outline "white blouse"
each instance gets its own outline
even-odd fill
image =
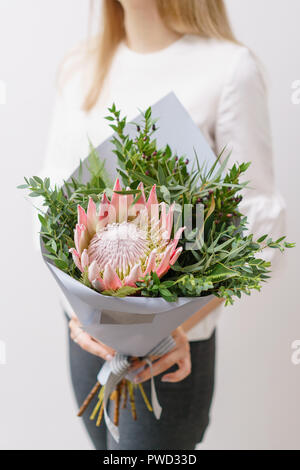
[[[248,49],[234,43],[186,35],[168,47],[155,53],[141,54],[132,51],[122,43],[116,53],[99,101],[89,114],[81,110],[82,101],[91,75],[91,63],[81,61],[80,53],[67,61],[63,73],[66,77],[64,87],[58,92],[48,147],[41,176],[50,176],[53,183],[61,184],[69,176],[88,153],[88,136],[96,147],[112,133],[107,121],[103,119],[113,101],[129,120],[135,117],[140,109],[145,109],[173,90],[202,132],[217,156],[225,146],[232,151],[229,166],[235,162],[252,162],[245,179],[251,180],[251,189],[245,191],[240,210],[249,217],[249,228],[257,237],[269,232],[275,239],[284,233],[284,204],[274,185],[274,175],[266,89],[257,61]],[[189,333],[189,340],[209,339],[215,327],[221,311],[222,305],[196,325]],[[268,249],[263,257],[269,260],[274,256],[274,250]]]

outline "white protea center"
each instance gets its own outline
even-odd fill
[[[90,262],[96,261],[101,274],[108,263],[116,271],[121,280],[125,278],[136,264],[144,265],[150,251],[150,244],[147,238],[147,232],[139,228],[136,224],[128,222],[117,223],[109,224],[93,236],[88,248],[88,254]]]
[[[110,201],[104,193],[98,209],[93,199],[89,198],[87,213],[82,207],[78,205],[78,221],[74,233],[74,240],[75,248],[70,249],[76,266],[83,274],[84,283],[88,281],[96,290],[117,290],[124,286],[136,287],[136,283],[152,272],[156,273],[158,277],[164,276],[176,261],[182,251],[182,247],[176,248],[184,227],[179,228],[171,240],[173,221],[174,203],[168,210],[164,203],[158,204],[155,184],[151,189],[148,200],[146,200],[142,183],[138,187],[141,196],[138,201],[134,202],[132,194],[122,195],[122,188],[117,178]]]

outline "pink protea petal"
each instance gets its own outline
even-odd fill
[[[118,177],[115,182],[115,184],[113,188],[113,194],[111,200],[111,205],[113,205],[118,213],[120,196],[122,195],[116,193],[115,191],[122,191],[122,188]]]
[[[149,221],[148,212],[145,206],[144,207],[139,213],[133,222],[136,225],[142,230],[147,231],[149,227]]]
[[[83,225],[81,225],[77,224],[75,229],[74,240],[75,242],[75,246],[79,254],[81,255],[84,249],[88,248],[89,240],[89,236],[87,228]]]
[[[114,205],[110,204],[110,205],[108,208],[108,215],[106,218],[102,218],[98,223],[100,227],[100,224],[102,227],[108,224],[110,224],[117,223],[118,219],[118,212]]]
[[[96,233],[97,233],[106,226],[107,226],[108,223],[114,223],[109,221],[109,217],[108,217],[104,219],[101,219],[103,220],[97,222],[96,229]]]
[[[89,264],[89,258],[87,250],[88,249],[84,249],[81,256],[81,264],[83,271]]]
[[[80,246],[80,241],[81,237],[82,229],[81,227],[85,227],[84,226],[77,224],[76,225],[74,232],[74,239],[75,245],[77,252],[81,254],[79,246]]]
[[[116,272],[111,266],[110,264],[107,264],[105,268],[103,278],[105,289],[111,290],[110,289],[114,290],[118,289],[123,286],[122,285],[121,281],[118,276]]]
[[[170,260],[170,264],[171,266],[174,265],[181,253],[182,253],[183,249],[182,247],[179,247],[172,256]]]
[[[87,211],[87,227],[90,234],[92,237],[96,232],[96,227],[98,219],[96,205],[92,198],[90,196]]]
[[[131,202],[129,200],[128,207],[128,215],[132,217],[136,217],[145,209],[146,205],[146,200],[144,190],[143,183],[139,183],[138,188],[141,192],[141,196],[140,197],[134,205],[132,205],[133,199],[134,201],[133,195]]]
[[[115,210],[114,208],[110,203],[105,193],[103,193],[101,202],[99,208],[99,212],[97,220],[96,228],[96,232],[97,232],[102,228],[106,226],[109,223],[115,222],[117,220],[113,220],[110,222],[109,218],[109,214],[111,211],[115,214]]]
[[[105,205],[107,205],[105,204],[110,205],[110,202],[106,195],[105,191],[102,196],[101,204]]]
[[[175,250],[183,232],[186,228],[187,227],[180,227],[182,228],[178,229],[174,237],[173,242],[173,250]]]
[[[173,224],[173,217],[175,205],[175,203],[173,203],[169,208],[168,214],[166,220],[166,229],[168,238],[169,240],[171,235]]]
[[[98,266],[96,261],[93,261],[89,267],[88,270],[88,278],[91,283],[93,283],[93,281],[97,280],[97,279],[99,275],[99,266]]]
[[[135,287],[136,285],[135,283],[141,278],[143,274],[141,268],[140,263],[138,264],[136,264],[132,269],[130,273],[125,279],[124,284],[130,286]]]
[[[94,288],[100,292],[104,290],[105,290],[105,286],[102,278],[98,277],[96,280],[92,281],[92,284]]]
[[[153,185],[153,186],[150,192],[148,200],[146,204],[149,213],[150,213],[151,205],[158,205],[158,201],[156,193],[156,185]]]
[[[154,249],[151,253],[149,257],[146,269],[144,273],[144,275],[146,275],[152,272],[155,272],[156,264],[157,250]]]
[[[159,278],[160,277],[166,273],[170,266],[169,262],[173,251],[173,246],[171,242],[167,247],[165,251],[162,259],[160,264],[157,269],[156,272]]]
[[[69,249],[69,251],[72,255],[73,260],[77,268],[82,272],[84,272],[83,271],[80,260],[80,256],[78,252],[77,252],[75,248],[73,248]]]
[[[85,225],[83,226],[87,227],[87,217],[86,213],[83,208],[79,205],[77,206],[78,220],[78,224],[81,225]]]
[[[161,228],[164,233],[166,231],[167,223],[167,217],[166,204],[167,203],[163,202],[160,204],[161,208],[160,225]]]
[[[136,203],[137,204],[142,205],[146,205],[146,198],[145,196],[143,183],[141,182],[138,186],[138,188],[137,189],[141,191],[141,195],[139,199]]]
[[[127,195],[127,204],[129,208],[133,203],[134,199],[132,194],[128,194],[130,195]],[[129,191],[132,189],[129,187],[127,187],[126,190]]]
[[[133,196],[131,195],[119,195],[119,211],[117,215],[117,218],[119,223],[126,222],[128,219],[128,213],[130,205],[132,205],[133,200]],[[127,188],[128,191],[131,188]]]
[[[149,218],[150,218],[151,224],[155,224],[159,219],[159,206],[156,193],[156,185],[154,185],[151,190],[150,193],[148,200],[146,204],[147,209]]]

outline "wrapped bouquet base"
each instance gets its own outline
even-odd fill
[[[121,353],[126,355],[142,357],[148,354],[150,350],[158,344],[181,324],[207,304],[215,296],[211,295],[202,297],[188,298],[190,297],[180,298],[174,302],[169,302],[160,297],[156,298],[132,297],[120,298],[103,295],[89,288],[66,274],[53,265],[47,262],[48,266],[87,333]]]

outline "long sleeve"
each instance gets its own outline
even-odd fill
[[[51,182],[51,186],[62,184],[64,179],[68,176],[68,169],[64,157],[66,155],[67,143],[66,137],[67,113],[66,107],[62,96],[58,92],[54,107],[49,135],[47,144],[45,157],[41,167],[38,169],[37,173],[42,179],[49,177]],[[39,223],[36,210],[34,210],[34,244],[39,250],[39,237],[40,223]],[[43,202],[41,198],[38,198],[35,202],[36,207],[43,211],[45,208],[42,204]]]
[[[81,159],[85,157],[88,153],[87,118],[81,107],[81,99],[82,99],[79,74],[75,74],[66,82],[65,86],[59,86],[56,92],[56,96],[46,148],[45,155],[40,168],[38,168],[36,173],[42,178],[50,177],[51,187],[63,185],[64,180],[68,179],[79,164]],[[35,233],[37,234],[39,230],[38,221],[35,224]],[[38,200],[39,209],[43,209],[42,202]],[[34,242],[38,241],[36,236]],[[35,213],[35,221],[37,217]]]
[[[251,161],[251,165],[245,175],[245,180],[250,180],[249,189],[244,190],[244,198],[241,204],[241,212],[248,216],[249,222],[248,230],[258,237],[268,233],[274,240],[285,234],[285,206],[282,198],[276,189],[275,184],[269,120],[266,87],[261,72],[255,58],[246,48],[241,48],[236,55],[234,65],[223,89],[219,105],[215,131],[216,149],[218,153],[226,146],[231,151],[230,164],[237,162],[247,162]],[[266,249],[263,254],[264,259],[274,261],[276,249]]]
[[[91,65],[86,58],[85,44],[78,45],[72,50],[67,53],[64,62],[60,68],[57,81],[56,97],[53,111],[51,125],[45,155],[40,174],[50,177],[52,184],[61,185],[70,175],[78,165],[80,160],[86,157],[88,150],[88,140],[87,131],[89,123],[88,114],[82,110],[82,105],[87,84],[89,81],[90,69]]]
[[[40,177],[44,178],[49,177],[51,182],[51,186],[63,184],[63,180],[67,178],[71,173],[67,163],[68,159],[63,158],[67,156],[68,148],[68,134],[68,119],[68,111],[62,96],[58,92],[55,104],[52,119],[45,157],[42,168],[38,173]],[[36,210],[34,210],[33,217],[33,227],[34,235],[33,239],[35,248],[39,250],[40,248],[39,236],[40,226]],[[61,306],[70,318],[73,314],[73,311],[69,303],[61,291],[59,291],[58,295]],[[47,209],[42,206],[42,200],[38,200],[36,206],[37,207],[42,210]]]
[[[68,109],[63,97],[60,93],[57,93],[56,99],[52,115],[52,119],[47,143],[45,156],[42,167],[39,174],[45,177],[50,177],[52,187],[54,184],[61,185],[64,179],[68,176],[68,149],[69,145],[68,141],[71,134],[68,130]]]

